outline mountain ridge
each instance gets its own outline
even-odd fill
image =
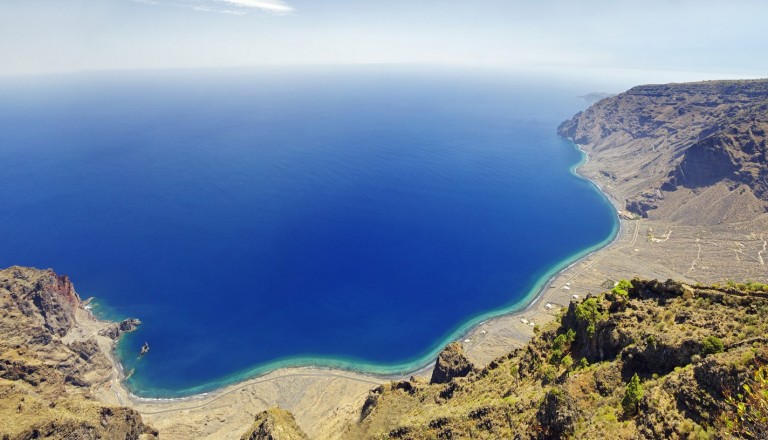
[[[705,223],[720,223],[739,217],[734,211],[743,209],[753,215],[768,211],[768,148],[765,141],[768,128],[768,80],[743,80],[636,86],[621,94],[601,100],[560,125],[557,133],[580,145],[589,154],[600,154],[604,170],[625,196],[625,209],[647,218],[657,209],[662,209],[661,217],[671,210],[665,202],[670,194],[682,189],[689,191],[688,198],[697,203],[695,190],[716,185],[723,186],[736,196],[730,203],[730,215],[705,219]]]

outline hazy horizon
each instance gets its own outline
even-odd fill
[[[641,82],[667,82],[768,76],[768,60],[758,55],[768,44],[763,22],[768,6],[755,1],[737,1],[726,4],[712,1],[671,1],[627,2],[550,0],[534,4],[518,1],[485,0],[471,3],[451,0],[414,2],[395,0],[384,2],[357,2],[333,0],[320,4],[302,0],[102,0],[96,4],[83,0],[9,0],[0,5],[0,76],[40,75],[90,71],[189,69],[290,66],[409,65],[492,70],[598,80],[621,87]]]

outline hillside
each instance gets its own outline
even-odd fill
[[[564,123],[558,129],[559,135],[575,140],[588,153],[599,154],[604,175],[610,178],[612,186],[623,194],[627,209],[645,217],[656,216],[696,222],[700,224],[711,224],[748,219],[765,212],[768,207],[768,150],[766,144],[768,125],[768,80],[746,81],[713,81],[694,83],[639,86],[619,95],[603,99]],[[713,186],[719,186],[727,196],[719,199],[710,198]],[[705,206],[709,209],[703,211],[695,209]]]
[[[697,287],[670,281],[664,282],[635,280],[614,290],[573,303],[555,322],[537,334],[526,346],[496,360],[483,369],[458,369],[454,378],[427,381],[416,379],[391,383],[372,390],[360,414],[360,420],[346,431],[346,438],[446,439],[457,438],[501,438],[542,439],[567,437],[596,438],[610,433],[610,438],[726,438],[730,436],[753,438],[758,429],[766,429],[766,380],[755,381],[755,372],[768,362],[768,347],[764,336],[768,327],[768,293],[742,285],[738,287]],[[740,423],[736,405],[751,399],[757,414],[747,414],[753,418]],[[465,362],[454,344],[440,358],[453,359],[452,366]],[[628,384],[634,380],[640,386],[627,393]],[[743,385],[749,385],[756,395],[748,396]],[[753,426],[748,421],[761,417],[759,424]]]
[[[599,265],[601,274],[580,286],[587,289],[616,274],[704,283],[725,282],[728,278],[766,282],[765,253],[768,241],[768,80],[720,81],[638,86],[618,95],[603,99],[559,125],[558,134],[579,144],[589,159],[578,172],[593,181],[610,197],[624,221],[621,227],[630,230],[634,237],[619,249],[614,249],[611,261]]]
[[[80,333],[77,328],[78,316],[84,312],[81,301],[68,278],[52,272],[28,268],[14,267],[0,271],[0,422],[0,439],[29,439],[33,438],[76,439],[116,438],[125,439],[154,438],[157,432],[144,424],[139,413],[130,408],[103,404],[96,400],[92,392],[92,385],[108,381],[112,372],[112,364],[100,349],[97,340]],[[121,332],[119,324],[107,329],[116,337]],[[123,324],[123,331],[131,327],[132,321]]]

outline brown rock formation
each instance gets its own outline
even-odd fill
[[[464,356],[463,351],[459,342],[453,342],[445,347],[438,356],[435,367],[432,374],[430,383],[435,384],[441,384],[450,382],[454,377],[464,377],[474,370],[472,363]]]
[[[0,279],[0,288],[6,290],[19,309],[25,316],[41,323],[45,328],[59,336],[64,336],[69,329],[73,327],[75,322],[74,309],[81,303],[68,277],[55,275],[52,271],[48,271],[50,275],[38,278],[30,277],[23,268],[15,267],[10,269],[11,273]]]
[[[123,333],[127,333],[135,330],[141,323],[141,321],[135,318],[129,318],[117,323],[113,323],[106,328],[100,331],[99,334],[103,336],[109,337],[110,339],[117,340]]]
[[[72,338],[68,336],[77,327],[76,312],[81,305],[80,300],[67,276],[59,276],[50,270],[14,267],[0,271],[0,422],[0,438],[24,439],[28,438],[81,439],[110,438],[132,439],[153,437],[155,431],[143,424],[140,415],[132,409],[101,404],[93,399],[90,390],[91,383],[106,381],[110,376],[112,365],[93,338]]]
[[[289,412],[279,408],[271,408],[258,414],[251,428],[240,438],[243,440],[304,440],[308,438],[298,426],[292,414]]]

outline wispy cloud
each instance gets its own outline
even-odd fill
[[[222,9],[216,9],[203,6],[193,6],[192,9],[199,12],[209,12],[229,14],[236,15],[245,15],[248,13],[242,10]]]
[[[166,4],[181,7],[190,8],[196,11],[203,12],[214,12],[239,15],[246,15],[250,11],[258,10],[278,14],[288,14],[294,11],[293,7],[287,4],[282,0],[172,0],[168,1],[160,0],[132,0],[133,2],[151,5]]]
[[[288,13],[293,12],[294,8],[280,0],[214,0],[220,3],[225,3],[236,6],[246,8],[259,9],[277,13]]]

